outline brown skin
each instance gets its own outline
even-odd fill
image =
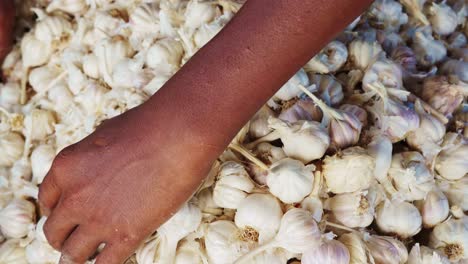
[[[222,152],[236,133],[261,106],[305,63],[370,4],[372,0],[249,0],[235,17],[217,37],[196,54],[161,90],[146,103],[120,116],[107,121],[91,135],[80,142],[63,150],[56,159],[51,170],[40,187],[39,198],[41,206],[49,215],[44,230],[49,242],[63,253],[62,263],[81,263],[94,253],[99,243],[106,242],[106,247],[97,257],[97,264],[108,264],[121,263],[136,249],[143,239],[170,217],[187,200],[203,180],[211,164]]]
[[[15,12],[13,0],[0,0],[0,64],[4,58],[10,50],[13,39],[13,35],[14,21]]]

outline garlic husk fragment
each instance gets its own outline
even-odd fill
[[[468,219],[466,216],[461,219],[450,219],[446,221],[435,226],[430,236],[429,246],[434,249],[436,249],[443,253],[451,262],[455,262],[462,259],[468,258]]]
[[[345,63],[348,58],[348,51],[345,45],[338,41],[332,41],[324,48],[303,67],[308,72],[314,72],[318,73],[325,74],[338,71]]]
[[[302,255],[301,262],[303,264],[350,264],[350,255],[349,251],[345,245],[339,241],[331,239],[323,242],[320,246],[312,250],[306,252]]]
[[[402,201],[394,200],[393,201],[387,200],[379,205],[376,209],[376,213],[375,217],[377,225],[382,232],[391,234],[395,234],[402,238],[408,238],[418,233],[421,229],[422,222],[422,218],[418,210],[415,206],[410,203]]]
[[[380,28],[388,32],[398,32],[401,25],[408,23],[408,18],[407,14],[402,11],[402,6],[398,1],[379,0],[375,1],[368,12],[372,23],[375,27]]]
[[[343,90],[342,86],[332,75],[310,74],[309,76],[312,85],[315,85],[315,89],[321,99],[325,101],[329,105],[338,105],[344,98]]]
[[[222,215],[223,213],[223,208],[221,208],[217,205],[216,204],[213,199],[213,191],[211,187],[209,187],[201,190],[196,196],[198,203],[198,205],[203,215],[203,220],[211,220],[218,216]]]
[[[218,174],[218,179],[215,185],[213,192],[213,199],[216,204],[221,207],[231,209],[236,209],[242,200],[253,190],[255,186],[249,175],[243,166],[233,161],[229,161],[222,164],[220,170]]]
[[[30,202],[26,200],[20,199],[15,199],[10,202],[7,206],[0,211],[0,229],[2,232],[2,234],[8,238],[21,238],[27,235],[34,226],[35,209],[34,205]]]
[[[447,133],[444,138],[443,147],[443,151],[437,156],[435,164],[435,168],[438,173],[443,177],[448,180],[458,180],[466,176],[468,172],[468,161],[467,157],[468,153],[468,143],[466,139],[461,135],[453,133]]]
[[[416,205],[419,209],[422,217],[422,223],[425,228],[431,228],[438,224],[442,222],[448,217],[450,209],[448,200],[444,193],[437,188],[435,188],[429,192],[428,192],[424,200],[416,201]]]
[[[360,147],[350,147],[332,156],[325,157],[322,171],[329,191],[336,193],[354,192],[367,189],[370,185],[374,176],[375,159],[368,154],[366,150]]]
[[[446,76],[435,76],[430,78],[425,79],[422,92],[422,99],[432,106],[434,108],[441,113],[446,116],[451,116],[454,111],[460,106],[463,101],[464,96],[463,94],[463,90],[466,90],[466,84],[458,83],[460,84],[451,83]]]
[[[236,264],[247,263],[253,257],[266,250],[276,248],[282,248],[292,253],[296,253],[301,254],[317,247],[321,245],[321,234],[315,221],[310,213],[304,209],[294,208],[285,213],[282,218],[279,230],[275,237],[270,241],[252,250],[248,253],[237,259],[234,263]]]
[[[273,238],[275,235],[280,225],[281,218],[283,214],[280,203],[276,198],[269,194],[251,194],[244,199],[243,199],[237,208],[235,219],[235,223],[242,231],[251,232],[257,232],[256,236],[260,244]]]
[[[468,177],[464,177],[459,180],[455,181],[449,181],[442,179],[437,180],[437,185],[443,192],[449,200],[450,205],[457,205],[465,211],[468,211]]]
[[[269,117],[274,117],[275,113],[267,106],[263,106],[252,118],[249,123],[249,135],[250,135],[254,138],[259,138],[264,136],[270,133],[272,130],[268,125],[268,121]]]
[[[173,40],[175,39],[166,38],[156,42],[154,45],[149,48],[146,57],[146,64],[151,68],[156,69],[163,72],[172,72],[176,70],[180,67],[180,63],[183,55],[183,48],[179,41]]]
[[[29,263],[26,257],[26,253],[24,248],[19,246],[19,241],[15,240],[11,239],[13,240],[8,240],[2,244],[0,246],[0,263],[11,264],[29,264]]]
[[[417,60],[420,65],[428,67],[433,65],[443,60],[447,55],[447,49],[441,41],[435,39],[432,35],[425,32],[418,31],[414,34],[413,43],[412,47],[415,52]]]
[[[451,34],[455,30],[458,25],[458,19],[457,15],[451,7],[443,2],[439,4],[433,2],[429,9],[429,20],[432,25],[434,32],[440,35],[447,35]]]
[[[348,250],[350,255],[350,259],[349,264],[374,263],[374,260],[367,247],[361,237],[357,233],[353,232],[351,233],[347,233],[340,236],[338,240],[346,246]]]
[[[427,194],[435,185],[434,177],[430,171],[426,166],[424,157],[418,152],[404,152],[393,155],[391,166],[388,172],[388,176],[392,180],[393,184],[398,192],[398,196],[408,201],[420,200],[425,198]]]
[[[294,203],[302,201],[305,197],[311,193],[314,180],[313,170],[314,172],[316,166],[312,165],[303,166],[305,165],[301,162],[290,158],[286,158],[271,165],[266,179],[267,185],[271,193],[284,203]]]
[[[51,12],[59,10],[67,13],[74,14],[79,14],[83,13],[86,9],[87,8],[87,4],[85,0],[52,0],[49,5],[48,5],[46,10],[47,12]]]
[[[67,34],[71,33],[72,29],[71,23],[68,20],[61,16],[48,16],[44,14],[38,14],[39,20],[36,25],[34,30],[35,36],[38,40],[42,41],[45,43],[50,43],[54,40],[56,40]]]
[[[328,199],[326,205],[336,219],[342,224],[346,226],[351,228],[360,227],[364,227],[369,226],[372,222],[374,218],[374,209],[373,205],[366,196],[368,194],[365,192],[357,192],[353,193],[348,193],[338,194],[333,197]]]
[[[35,68],[30,71],[28,80],[33,89],[36,93],[44,93],[48,91],[48,90],[52,88],[51,83],[53,84],[55,82],[56,76],[60,74],[58,70],[54,68],[48,66],[45,66],[41,67]]]
[[[301,94],[301,88],[300,90],[299,85],[306,86],[308,86],[310,82],[308,77],[306,73],[303,69],[301,69],[279,89],[273,97],[274,99],[283,101],[287,101],[292,99],[296,97]]]
[[[16,160],[20,158],[23,153],[24,141],[22,137],[18,134],[13,132],[0,132],[0,153],[2,153],[0,156],[0,166],[6,166],[8,167],[13,165]]]
[[[436,251],[429,248],[425,246],[421,246],[417,242],[412,248],[409,254],[409,256],[407,264],[448,264],[450,263],[448,259],[443,255]]]
[[[384,236],[380,236],[364,235],[366,244],[375,262],[375,263],[388,264],[403,264],[407,262],[408,256],[408,252],[404,244],[398,240],[392,237]]]

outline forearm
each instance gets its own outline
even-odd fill
[[[167,122],[182,122],[190,133],[206,139],[206,143],[224,148],[242,126],[294,73],[366,8],[373,1],[369,0],[249,0],[232,21],[209,43],[196,54],[144,107],[148,113],[157,108],[165,110],[157,112],[158,120],[167,120]]]
[[[14,19],[15,13],[13,0],[0,0],[0,66],[3,59],[9,51],[12,43],[13,33]]]

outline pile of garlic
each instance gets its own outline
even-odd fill
[[[396,264],[400,263],[417,264],[468,263],[468,128],[468,55],[468,4],[463,0],[376,0],[370,8],[292,77],[250,121],[214,165],[205,182],[187,204],[143,243],[128,262],[144,264],[159,263],[249,263],[362,264],[367,263]],[[240,8],[243,1],[227,0],[35,0],[18,1],[18,42],[1,67],[6,80],[0,87],[0,263],[57,263],[60,256],[47,242],[42,229],[46,218],[37,215],[36,204],[38,188],[58,151],[89,135],[102,121],[120,114],[142,103],[156,91],[199,49],[221,30]]]

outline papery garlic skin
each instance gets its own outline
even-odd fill
[[[392,237],[382,236],[369,236],[366,240],[367,247],[369,248],[370,253],[374,259],[375,263],[390,264],[403,264],[407,262],[408,256],[408,252],[404,244],[398,240]]]
[[[348,51],[345,45],[338,41],[332,41],[324,48],[304,66],[304,69],[309,72],[314,72],[324,74],[338,71],[344,64],[348,58]]]
[[[183,54],[183,47],[178,41],[168,38],[159,41],[149,48],[146,57],[146,63],[150,68],[157,69],[164,72],[171,72],[179,68],[180,64]]]
[[[310,212],[311,213],[313,218],[318,222],[322,221],[323,211],[323,205],[321,200],[317,197],[311,195],[307,197],[301,202],[301,208],[306,210]]]
[[[55,150],[52,146],[48,145],[40,145],[33,150],[31,156],[31,162],[33,177],[33,182],[37,184],[41,183],[51,167],[56,154]]]
[[[277,99],[278,100],[287,101],[293,99],[293,98],[299,96],[302,91],[299,87],[299,85],[305,86],[305,87],[309,86],[309,79],[306,73],[303,69],[301,69],[279,89],[276,93],[273,98]]]
[[[338,105],[342,101],[344,97],[342,85],[331,75],[309,74],[310,78],[311,84],[315,84],[317,92],[322,100],[323,100],[329,105]]]
[[[197,264],[204,263],[205,259],[200,243],[194,240],[190,239],[185,239],[179,243],[176,256],[174,262],[174,264]]]
[[[5,108],[5,109],[9,110],[20,103],[21,90],[19,85],[15,83],[8,83],[4,85],[0,84],[0,106]]]
[[[455,30],[458,25],[458,19],[457,15],[450,6],[444,3],[438,4],[433,2],[429,10],[430,15],[428,20],[431,22],[433,30],[440,35],[447,35],[451,33]]]
[[[49,43],[53,40],[58,39],[64,35],[70,33],[72,29],[71,23],[62,16],[46,16],[38,21],[35,27],[35,37],[39,40],[45,43]]]
[[[0,211],[0,229],[2,232],[2,234],[9,238],[21,238],[27,235],[30,230],[34,227],[33,221],[35,216],[35,209],[34,205],[30,201],[20,199],[16,199],[11,201],[7,206]]]
[[[58,263],[60,259],[61,254],[53,248],[46,242],[42,242],[38,239],[34,239],[31,243],[26,246],[25,251],[27,261],[31,264],[54,263]]]
[[[369,187],[374,176],[375,159],[368,154],[366,150],[360,147],[350,147],[337,154],[325,157],[323,167],[323,174],[328,188],[331,192],[339,194],[339,193],[354,192],[366,189]]]
[[[269,126],[275,130],[275,132],[279,133],[281,140],[283,143],[283,149],[288,157],[299,160],[305,163],[309,163],[311,161],[322,157],[330,144],[330,139],[327,132],[318,122],[312,121],[301,121],[291,124],[282,121],[278,119],[269,118]]]
[[[388,59],[379,59],[373,63],[365,73],[362,81],[364,91],[368,90],[367,85],[372,84],[379,83],[387,88],[403,89],[403,80],[402,78],[403,74],[401,69],[392,61]]]
[[[413,205],[407,202],[399,201],[389,201],[387,200],[379,205],[376,209],[375,217],[377,225],[382,232],[387,233],[396,234],[402,238],[408,238],[417,234],[421,230],[422,222],[422,218],[417,208]]]
[[[448,200],[446,196],[441,191],[435,188],[427,193],[426,197],[421,201],[417,201],[416,205],[419,209],[422,217],[423,226],[426,228],[431,228],[438,224],[442,222],[448,217],[450,209]]]
[[[398,31],[401,25],[408,23],[408,16],[403,12],[402,7],[400,3],[396,1],[380,0],[374,2],[369,12],[368,12],[371,19],[374,25],[378,28],[382,28],[388,32]]]
[[[421,246],[417,242],[412,248],[409,254],[409,256],[407,264],[449,264],[450,262],[445,256],[425,246]]]
[[[440,175],[446,179],[451,180],[458,180],[464,177],[468,174],[468,161],[467,157],[468,153],[468,142],[463,136],[452,133],[448,133],[444,138],[443,146],[444,150],[437,156],[435,164],[435,169]]]
[[[434,39],[432,35],[421,32],[416,32],[413,41],[413,51],[414,49],[419,64],[423,66],[430,66],[442,60],[446,57],[447,53],[447,49],[442,42]]]
[[[318,106],[313,103],[310,99],[305,98],[301,98],[291,106],[285,109],[284,104],[281,112],[278,116],[278,118],[289,123],[293,123],[297,122],[301,120],[312,121],[318,121],[322,120],[323,114]]]
[[[404,152],[393,155],[392,159],[391,166],[388,172],[388,176],[392,181],[394,186],[399,193],[400,197],[406,200],[411,201],[424,199],[429,191],[432,190],[435,185],[434,177],[425,164],[425,158],[418,152],[413,152]]]
[[[444,63],[441,68],[441,73],[447,74],[450,75],[455,76],[460,80],[464,82],[468,82],[468,61],[450,59],[445,62]]]
[[[328,240],[318,247],[310,251],[306,251],[303,255],[301,259],[301,264],[350,264],[350,254],[347,248],[344,244],[339,241],[335,240]]]
[[[54,133],[55,129],[54,124],[55,126],[56,120],[54,115],[51,111],[38,109],[34,109],[30,114],[26,115],[24,122],[25,128],[23,134],[24,134],[31,138],[31,140],[42,140],[53,133]]]
[[[22,247],[20,247],[19,242],[15,240],[9,240],[0,245],[0,263],[17,264],[29,264],[29,263],[26,257],[25,249]]]
[[[452,84],[446,76],[436,76],[429,78],[425,79],[422,92],[422,99],[424,100],[433,107],[440,112],[446,116],[451,116],[454,111],[459,107],[463,100],[463,94],[459,91],[463,90],[461,89],[462,84]]]
[[[350,259],[349,264],[375,263],[368,249],[364,242],[361,238],[357,233],[347,233],[342,235],[337,239],[346,246],[348,250],[350,255]]]
[[[357,39],[349,44],[349,53],[351,62],[359,69],[363,71],[367,69],[370,65],[377,57],[383,50],[379,43],[365,40]]]
[[[269,240],[273,238],[278,230],[283,213],[279,202],[276,198],[269,194],[251,194],[244,199],[243,199],[237,208],[235,219],[235,224],[241,229],[246,229],[250,228],[254,229],[253,232],[258,232],[256,240],[261,243]]]
[[[292,203],[299,202],[304,199],[305,196],[309,195],[312,189],[314,178],[313,172],[315,169],[314,165],[304,166],[302,162],[292,159],[286,158],[271,165],[267,178],[267,185],[271,193],[280,199],[283,203]]]
[[[327,201],[329,209],[331,210],[335,218],[341,223],[346,226],[351,228],[360,227],[365,227],[370,225],[374,219],[374,209],[372,203],[367,198],[365,193],[359,192],[354,193],[348,193],[338,194],[331,198]]]
[[[0,153],[2,153],[0,156],[0,166],[12,166],[15,161],[20,158],[23,152],[24,143],[24,139],[18,134],[13,132],[5,132],[0,134]]]
[[[269,117],[274,117],[275,113],[268,107],[267,106],[263,106],[252,118],[249,123],[249,134],[254,138],[259,138],[264,136],[270,133],[272,130],[268,125],[268,121]]]
[[[213,199],[216,204],[221,207],[226,208],[232,209],[236,209],[242,200],[253,190],[255,186],[253,182],[250,178],[247,172],[243,166],[235,162],[225,162],[221,167],[218,176],[218,180],[215,185],[213,192]]]
[[[367,124],[367,119],[368,115],[365,109],[362,108],[356,105],[348,104],[343,104],[340,106],[340,110],[353,115],[357,118],[364,128]]]
[[[468,192],[468,177],[464,177],[461,179],[456,181],[438,180],[437,183],[438,187],[444,192],[449,201],[450,205],[457,205],[465,211],[468,211],[468,195],[466,195]]]
[[[34,37],[34,34],[28,34],[23,37],[21,44],[21,49],[23,64],[25,68],[39,66],[45,64],[49,59],[52,53],[52,49],[50,46]]]
[[[446,221],[435,226],[430,236],[429,247],[439,250],[452,262],[455,262],[462,259],[468,258],[468,219],[465,215],[465,217],[461,219],[450,219]]]
[[[264,162],[268,165],[270,165],[286,158],[288,158],[287,157],[282,148],[273,146],[269,143],[265,142],[263,142],[258,145],[255,148],[253,152],[258,157]]]

